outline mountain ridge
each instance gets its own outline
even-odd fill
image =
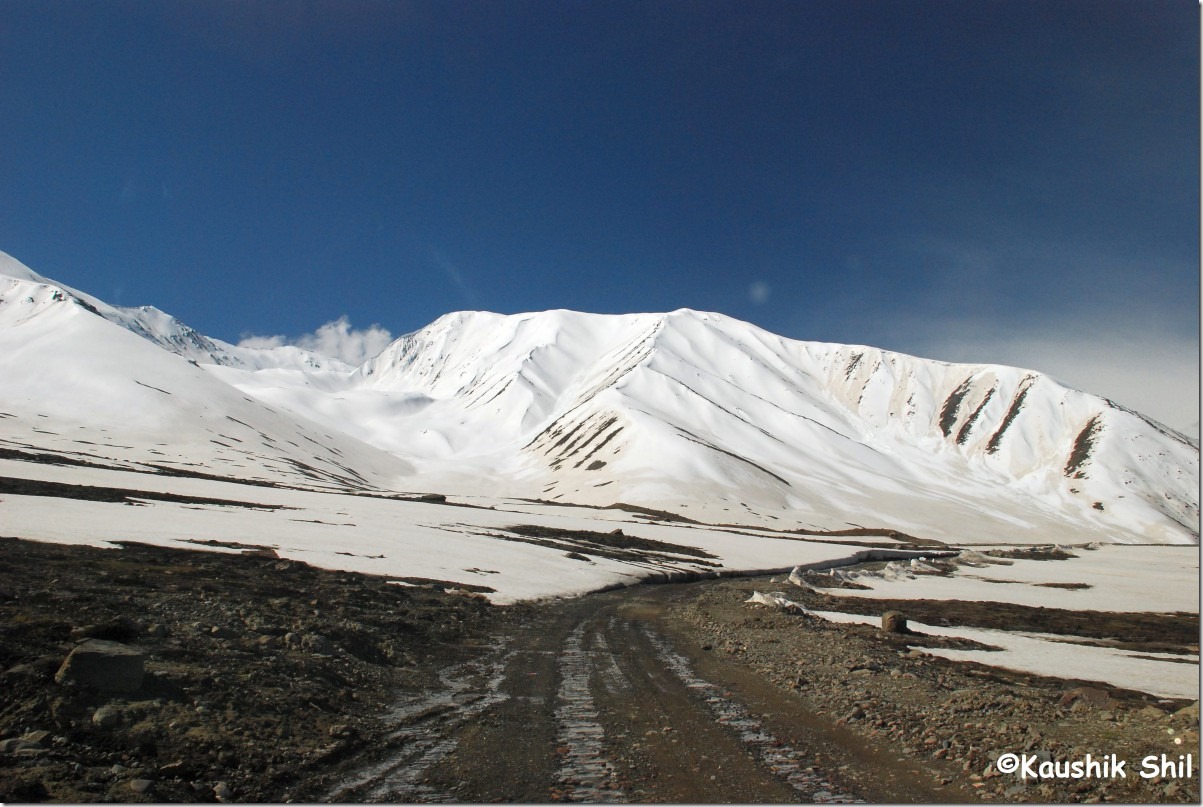
[[[398,339],[357,368],[295,347],[247,348],[208,338],[155,308],[122,309],[44,278],[6,256],[0,263],[0,330],[19,343],[27,297],[43,307],[69,302],[194,365],[214,382],[235,390],[277,429],[303,430],[330,449],[351,451],[375,471],[358,476],[335,472],[350,485],[512,495],[601,506],[618,500],[712,522],[815,529],[879,526],[946,540],[975,530],[1011,540],[1198,541],[1198,444],[1150,418],[1023,368],[939,362],[870,347],[791,340],[717,313],[681,309],[663,314],[600,315],[560,310],[510,315],[457,311]],[[55,353],[68,362],[81,325],[63,317]],[[191,376],[194,396],[230,397]],[[281,453],[258,437],[258,463]],[[198,462],[220,469],[240,464],[206,455]],[[34,371],[14,360],[7,363],[13,377]],[[119,341],[90,327],[90,339]],[[80,366],[72,371],[91,379],[95,370]],[[289,459],[312,465],[299,453]]]

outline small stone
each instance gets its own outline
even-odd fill
[[[143,794],[150,790],[154,783],[149,779],[139,778],[131,781],[130,786],[133,791],[139,794]]]
[[[118,707],[111,704],[107,704],[97,709],[92,718],[92,724],[100,728],[111,728],[121,724],[123,717],[123,711]]]
[[[838,720],[837,723],[844,724],[858,720],[863,718],[865,713],[858,706]]]
[[[881,621],[882,630],[889,633],[908,633],[906,617],[900,611],[888,611],[882,614]]]
[[[225,802],[229,800],[232,796],[232,790],[226,782],[218,782],[213,787],[213,792],[218,801]]]
[[[40,751],[46,750],[44,746],[39,742],[23,739],[13,738],[0,741],[0,753],[15,754],[20,754],[24,755]]]
[[[178,760],[158,767],[158,774],[163,777],[172,778],[189,776],[192,771],[192,767],[183,760]]]

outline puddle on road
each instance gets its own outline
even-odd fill
[[[809,802],[829,804],[846,803],[863,803],[862,799],[836,790],[817,767],[807,764],[804,754],[781,742],[741,705],[725,696],[722,688],[697,676],[686,659],[675,652],[666,640],[645,626],[641,626],[642,631],[665,663],[689,689],[696,691],[715,716],[716,722],[733,730],[743,743],[751,747],[764,765],[775,775],[797,791]]]

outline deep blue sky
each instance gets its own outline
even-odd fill
[[[1193,0],[1036,0],[569,2],[162,0],[4,0],[0,10],[0,248],[47,276],[123,305],[154,304],[210,335],[234,342],[245,334],[299,336],[341,316],[401,335],[453,310],[720,311],[794,338],[871,344],[941,359],[1000,362],[1042,369],[1076,386],[1117,398],[1184,429],[1198,421],[1199,259],[1199,5]]]

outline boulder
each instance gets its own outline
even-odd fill
[[[144,654],[135,648],[115,642],[93,639],[81,643],[66,657],[55,676],[56,683],[64,685],[93,687],[104,692],[133,693],[141,687],[144,675]]]
[[[908,633],[907,621],[904,615],[898,611],[889,611],[882,614],[881,620],[881,627],[883,631],[890,633]]]

